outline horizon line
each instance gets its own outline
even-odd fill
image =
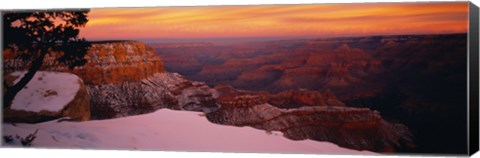
[[[467,32],[456,32],[434,33],[420,33],[398,34],[382,34],[360,35],[340,35],[318,36],[276,36],[254,37],[256,36],[250,37],[214,37],[192,38],[98,38],[90,39],[84,38],[90,42],[115,41],[139,41],[147,43],[170,43],[166,40],[171,40],[170,44],[171,43],[203,43],[199,40],[204,40],[204,43],[223,43],[238,42],[261,41],[268,41],[291,40],[324,39],[347,38],[363,37],[394,36],[411,36],[434,35],[447,35],[464,34],[468,34],[468,30]],[[217,40],[232,40],[230,41],[215,41]]]

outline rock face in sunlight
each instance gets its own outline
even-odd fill
[[[206,83],[189,81],[177,74],[165,72],[161,59],[155,55],[154,50],[141,42],[131,41],[109,41],[105,42],[94,42],[85,57],[88,61],[86,65],[80,67],[76,67],[72,70],[60,65],[56,62],[54,57],[46,57],[42,70],[70,72],[79,75],[84,81],[90,97],[91,112],[93,119],[106,119],[134,115],[152,112],[161,108],[166,108],[199,111],[211,111],[217,108]],[[25,69],[20,65],[26,65],[20,61],[10,59],[5,61],[5,72]]]
[[[154,50],[141,42],[131,41],[112,41],[108,42],[93,42],[85,57],[88,62],[83,66],[75,67],[72,71],[65,66],[58,63],[55,56],[46,56],[41,69],[51,71],[61,71],[74,73],[82,78],[86,84],[106,84],[119,83],[127,81],[139,81],[153,75],[154,74],[164,72],[163,63],[159,57],[155,55]],[[26,64],[21,61],[9,59],[4,62],[5,66],[4,70],[7,72],[18,70],[23,70]],[[10,54],[7,50],[4,54]]]
[[[122,42],[105,42],[93,43],[91,48],[89,50],[86,58],[88,62],[85,69],[78,69],[74,72],[86,80],[90,84],[119,83],[127,81],[139,81],[151,76],[156,73],[164,72],[163,64],[160,58],[156,56],[154,50],[141,42],[129,41]]]
[[[140,42],[106,42],[104,43],[95,43],[89,51],[88,58],[89,62],[92,66],[86,65],[84,70],[79,69],[82,76],[85,80],[89,81],[87,85],[91,97],[92,113],[92,118],[99,119],[114,118],[147,113],[152,112],[161,108],[168,108],[181,110],[210,111],[216,107],[206,84],[199,82],[190,81],[177,74],[164,71],[163,64],[161,60],[154,52],[151,48]]]
[[[3,118],[5,122],[22,122],[33,123],[45,121],[62,117],[67,117],[71,120],[80,121],[86,121],[90,119],[90,100],[85,86],[80,78],[73,74],[69,73],[38,71],[31,81],[16,95],[12,103],[11,109],[5,109]],[[5,76],[8,85],[12,85],[18,82],[22,76],[27,72],[25,71],[16,71]]]
[[[379,112],[370,110],[366,108],[355,108],[347,107],[331,94],[324,95],[318,92],[301,91],[303,90],[282,92],[275,95],[270,95],[266,92],[260,93],[230,90],[230,93],[223,94],[217,99],[217,103],[222,107],[218,110],[207,114],[207,118],[214,123],[239,126],[248,126],[269,131],[281,131],[286,137],[293,140],[303,140],[308,139],[333,142],[341,146],[361,150],[367,150],[383,152],[392,151],[399,147],[412,145],[411,135],[407,127],[400,124],[391,124],[382,119]],[[288,104],[289,109],[280,108],[276,106],[286,104]],[[219,93],[226,92],[225,87],[220,87]],[[296,97],[297,94],[303,94],[302,97]],[[275,106],[268,104],[270,103],[277,104]],[[311,102],[311,100],[316,100],[319,102]]]

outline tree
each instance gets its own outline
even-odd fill
[[[16,53],[14,58],[30,62],[29,67],[26,74],[15,84],[9,87],[4,80],[4,84],[6,91],[3,97],[3,103],[4,109],[10,108],[12,102],[17,93],[26,86],[40,68],[46,55],[56,53],[57,59],[60,63],[65,64],[70,68],[82,65],[86,63],[84,56],[91,45],[83,38],[79,38],[79,28],[85,26],[88,21],[87,15],[90,10],[75,10],[73,11],[45,11],[23,12],[4,12],[2,16],[4,21],[3,26],[3,44],[5,49],[9,49]]]

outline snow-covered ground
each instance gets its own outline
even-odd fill
[[[32,142],[32,147],[65,148],[106,149],[127,149],[150,150],[179,151],[206,151],[229,152],[256,152],[279,153],[308,153],[341,154],[374,154],[367,151],[358,151],[339,147],[332,143],[307,140],[303,141],[293,141],[283,137],[281,132],[267,132],[249,127],[238,127],[218,125],[210,122],[199,112],[181,111],[175,111],[167,109],[161,109],[153,113],[108,120],[98,120],[83,122],[52,121],[35,124],[12,124],[4,123],[2,127],[4,135],[25,137],[38,129],[37,138]],[[72,74],[66,73],[39,71],[23,90],[18,93],[13,102],[12,109],[38,112],[43,110],[52,111],[59,111],[73,99],[80,87],[81,79]],[[22,146],[17,137],[12,144],[1,143],[7,146]],[[17,82],[26,72],[14,72],[12,76],[20,76],[13,82]]]
[[[295,141],[289,140],[283,137],[280,132],[275,132],[269,133],[249,127],[236,127],[219,125],[211,123],[203,116],[199,112],[179,111],[175,111],[167,109],[162,109],[153,113],[108,120],[99,120],[83,122],[61,122],[53,121],[36,124],[3,124],[3,135],[13,135],[17,134],[24,137],[38,129],[37,137],[33,142],[32,147],[71,148],[104,149],[129,149],[148,150],[179,151],[206,151],[229,152],[256,152],[279,153],[312,153],[335,154],[373,154],[372,152],[364,151],[359,151],[343,148],[328,142],[320,142],[308,140],[300,141]]]
[[[35,112],[39,112],[43,110],[51,111],[53,112],[62,110],[67,104],[73,100],[80,87],[81,79],[77,76],[73,74],[69,73],[56,72],[38,71],[33,78],[15,97],[12,103],[11,108],[17,110],[22,110]],[[14,72],[10,75],[17,77],[14,83],[20,82],[20,80],[27,71],[17,71],[19,72]]]

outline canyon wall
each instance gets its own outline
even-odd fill
[[[85,57],[87,63],[82,66],[78,66],[70,69],[56,60],[57,56],[53,53],[47,55],[42,66],[41,70],[70,72],[79,76],[84,80],[86,84],[103,84],[120,83],[128,81],[139,81],[153,75],[154,74],[164,72],[163,62],[157,55],[156,57],[154,50],[141,42],[131,41],[114,41],[110,42],[93,42]],[[4,72],[10,72],[25,69],[25,66],[28,66],[27,62],[13,59],[13,54],[6,49],[3,53],[5,58],[4,65]]]
[[[414,146],[412,139],[412,135],[407,127],[401,124],[387,122],[383,119],[378,111],[374,111],[367,108],[357,108],[347,107],[333,95],[329,92],[321,93],[316,91],[300,90],[293,90],[272,94],[265,92],[252,92],[234,89],[220,86],[221,87],[214,87],[218,96],[217,101],[221,108],[213,112],[206,114],[207,118],[212,122],[225,125],[244,126],[249,126],[268,131],[281,131],[285,137],[294,140],[303,140],[308,139],[333,142],[339,146],[362,150],[367,150],[379,152],[392,152],[399,148],[410,148]]]
[[[73,73],[81,77],[86,85],[90,99],[91,119],[107,119],[135,115],[152,112],[161,108],[168,108],[181,110],[210,111],[207,107],[215,109],[215,105],[207,86],[201,82],[193,82],[185,79],[181,76],[173,73],[165,72],[162,61],[155,53],[153,49],[141,42],[133,41],[111,41],[107,42],[93,42],[85,57],[87,64],[70,69],[57,61],[55,55],[47,55],[40,70],[68,72]],[[13,54],[7,50],[3,52],[4,58],[4,72],[9,73],[14,71],[25,70],[28,66],[27,62],[13,59]]]

